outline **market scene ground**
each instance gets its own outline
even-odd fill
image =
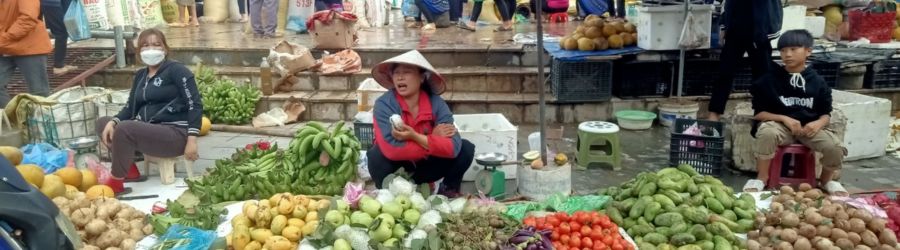
[[[815,181],[815,165],[798,154],[786,158],[782,175],[813,175],[801,184],[746,191],[748,180],[756,179],[756,138],[751,136],[750,69],[743,60],[721,122],[706,122],[721,51],[716,34],[707,34],[711,45],[686,52],[685,69],[679,69],[677,49],[657,49],[679,41],[661,38],[650,46],[639,34],[651,26],[590,18],[543,23],[546,48],[535,46],[535,22],[516,21],[508,32],[495,20],[481,21],[473,32],[455,25],[431,31],[418,27],[398,9],[392,9],[386,26],[360,28],[350,49],[316,49],[324,43],[313,35],[280,30],[274,35],[248,32],[249,24],[225,22],[159,27],[170,50],[167,58],[185,64],[196,77],[204,105],[203,123],[196,141],[198,160],[138,155],[126,179],[138,168],[144,180],[124,182],[123,191],[111,186],[118,181],[109,151],[98,143],[94,119],[114,115],[126,104],[121,91],[134,88],[136,73],[145,68],[131,45],[117,68],[116,40],[100,38],[69,43],[67,64],[78,67],[48,79],[54,102],[28,95],[23,75],[17,70],[8,86],[11,95],[21,94],[1,113],[14,119],[8,131],[0,119],[0,153],[11,161],[26,182],[9,181],[2,170],[0,176],[15,192],[0,189],[1,200],[49,198],[72,226],[39,213],[31,223],[14,219],[22,214],[17,204],[0,203],[0,250],[23,244],[26,249],[64,249],[60,247],[42,247],[25,224],[59,224],[76,249],[419,249],[534,249],[689,250],[762,249],[879,250],[899,249],[900,221],[900,65],[900,41],[848,44],[828,41],[817,34],[810,62],[835,92],[829,127],[835,129],[849,152],[836,179],[851,197],[832,196]],[[439,181],[414,185],[412,176],[389,175],[380,190],[371,179],[367,152],[372,143],[392,143],[372,130],[372,101],[386,91],[375,79],[384,60],[402,60],[388,69],[395,75],[411,64],[430,74],[441,74],[447,90],[440,95],[454,116],[455,133],[474,146],[478,161],[470,167],[458,191]],[[279,79],[280,54],[272,51],[276,45],[320,61],[306,64],[283,83]],[[546,162],[536,163],[536,148],[542,123],[547,134]],[[405,61],[410,50],[417,50],[433,70]],[[826,6],[815,12],[830,26],[835,8]],[[399,99],[407,83],[391,78]],[[783,27],[797,27],[793,19],[789,5]],[[583,151],[610,151],[610,157],[598,157]],[[501,172],[481,170],[495,160]],[[598,138],[610,141],[602,146],[586,142]],[[605,39],[578,38],[592,33]],[[470,13],[472,6],[467,3],[461,13]],[[497,160],[500,153],[515,161]],[[677,33],[654,29],[652,34]],[[429,133],[439,134],[436,123]],[[90,161],[97,154],[102,164]]]

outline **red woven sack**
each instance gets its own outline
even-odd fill
[[[853,10],[848,13],[850,30],[849,30],[850,40],[854,41],[863,38],[867,38],[872,43],[886,43],[891,41],[891,36],[893,27],[893,23],[896,16],[895,12],[879,13],[874,13],[861,10]]]

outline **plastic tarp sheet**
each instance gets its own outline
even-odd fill
[[[538,211],[548,211],[565,212],[571,214],[577,211],[594,211],[599,210],[605,207],[606,203],[610,201],[612,197],[606,196],[593,195],[577,196],[566,196],[561,194],[557,194],[540,203],[536,202],[522,203],[507,205],[506,215],[521,221],[529,212]]]
[[[587,51],[567,50],[563,50],[558,42],[544,43],[544,47],[548,54],[550,54],[553,58],[565,61],[582,61],[595,56],[610,56],[628,54],[636,54],[645,50],[635,46],[630,46],[620,49],[611,49],[599,51]]]

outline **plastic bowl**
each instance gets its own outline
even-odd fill
[[[617,119],[618,125],[624,129],[635,130],[645,130],[651,128],[654,120],[658,117],[656,114],[651,112],[635,110],[624,110],[614,113]]]

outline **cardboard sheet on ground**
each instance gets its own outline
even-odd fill
[[[587,51],[565,50],[561,48],[559,43],[544,43],[544,47],[548,54],[550,54],[553,58],[565,61],[581,61],[589,59],[590,57],[607,56],[612,56],[628,54],[636,54],[644,50],[636,46],[631,46],[620,49],[611,49],[600,51]]]

